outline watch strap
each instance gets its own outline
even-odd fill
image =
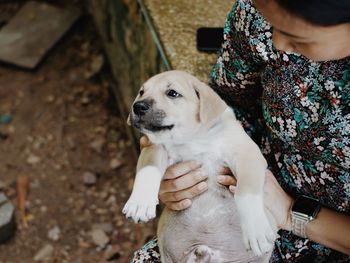
[[[306,232],[305,231],[305,227],[308,222],[311,222],[304,217],[299,216],[292,212],[292,232],[293,234],[303,238],[307,238]]]
[[[301,195],[296,198],[292,207],[292,233],[298,236],[305,238],[307,238],[305,228],[308,223],[315,219],[320,209],[320,204],[318,200],[307,196]]]

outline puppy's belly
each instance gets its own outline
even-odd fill
[[[224,189],[219,190],[217,189],[210,190],[196,198],[190,208],[180,212],[175,212],[165,208],[160,219],[158,227],[158,239],[162,257],[166,259],[161,262],[188,262],[189,257],[198,246],[203,245],[207,246],[220,255],[220,260],[214,262],[261,262],[261,258],[256,257],[252,252],[247,252],[244,246],[242,237],[240,224],[233,196],[228,190]]]

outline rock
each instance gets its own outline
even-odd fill
[[[95,245],[101,248],[104,248],[108,244],[110,240],[108,236],[106,234],[102,229],[93,229],[91,233],[92,240]]]
[[[116,260],[120,259],[122,252],[122,250],[119,244],[115,244],[113,245],[108,245],[108,247],[107,247],[103,257],[106,262],[112,261],[116,261]]]
[[[28,160],[26,160],[28,164],[34,165],[40,162],[40,158],[37,156],[33,154],[30,154],[27,159]]]
[[[105,143],[105,139],[101,137],[96,139],[90,143],[90,148],[94,150],[98,153],[101,153],[102,151],[102,149]]]
[[[111,206],[115,205],[117,200],[115,196],[113,195],[112,195],[107,199],[106,204]]]
[[[16,227],[15,216],[15,208],[12,204],[3,193],[0,193],[0,243],[6,242],[8,240],[14,235]]]
[[[58,226],[57,226],[53,227],[53,228],[49,230],[48,234],[48,238],[54,241],[56,241],[60,239],[61,230],[60,229]]]
[[[95,184],[97,180],[97,176],[93,173],[88,171],[83,173],[83,181],[85,185],[90,186]]]
[[[113,169],[113,170],[118,168],[122,166],[123,164],[123,163],[120,159],[114,158],[110,160],[110,168]]]
[[[52,245],[48,244],[46,244],[36,253],[33,259],[35,260],[33,261],[39,261],[46,260],[50,259],[54,251],[54,249]]]
[[[3,124],[8,124],[12,122],[12,116],[9,114],[4,114],[0,115],[0,123]]]
[[[112,233],[114,229],[112,224],[110,223],[97,223],[92,225],[92,230],[94,230],[99,229],[105,232],[106,233]]]

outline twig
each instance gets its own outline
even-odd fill
[[[24,228],[28,228],[28,224],[26,214],[26,202],[28,194],[29,186],[29,180],[28,176],[19,176],[17,179],[17,193],[18,203],[20,214],[21,221]]]

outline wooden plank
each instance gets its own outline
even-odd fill
[[[77,20],[80,15],[79,11],[75,9],[62,9],[44,3],[32,1],[25,4],[14,17],[10,20],[8,24],[3,27],[0,32],[0,60],[23,67],[30,68],[35,68],[44,56],[72,25]]]

